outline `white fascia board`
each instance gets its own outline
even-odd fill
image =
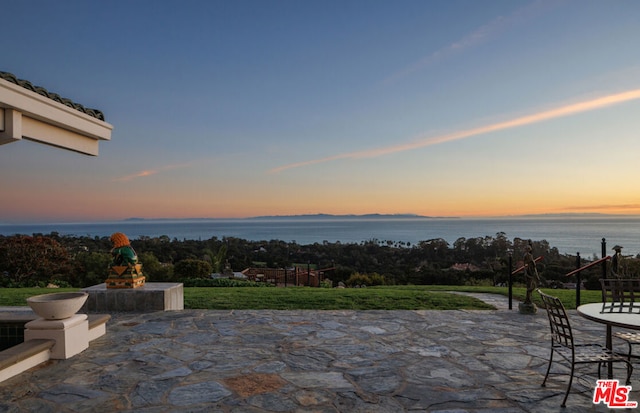
[[[22,119],[22,134],[23,138],[74,151],[84,154],[98,156],[98,146],[99,140],[65,129],[54,126],[45,122],[24,116]]]
[[[61,140],[57,138],[49,142],[48,136],[29,136],[23,133],[23,137],[58,146],[63,142],[70,142],[71,136],[76,135],[83,141],[88,138],[96,141],[105,140],[110,140],[113,126],[106,122],[90,116],[75,109],[5,80],[0,78],[0,107],[11,109],[22,114],[23,118],[30,118],[36,121],[70,132],[65,139]],[[87,153],[76,147],[68,147],[67,149]],[[41,132],[47,128],[36,128]],[[84,142],[79,144],[80,148],[84,146]],[[98,151],[89,151],[93,154]],[[5,127],[7,122],[5,118]]]

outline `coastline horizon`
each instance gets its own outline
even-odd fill
[[[640,214],[618,214],[589,212],[583,213],[568,212],[564,213],[520,214],[514,215],[492,215],[434,216],[409,213],[391,214],[376,213],[358,214],[333,214],[323,213],[279,215],[261,215],[241,217],[133,217],[108,219],[58,220],[53,219],[35,220],[22,220],[0,221],[0,226],[55,225],[80,224],[123,223],[129,222],[172,221],[234,221],[266,219],[270,220],[287,219],[414,219],[431,219],[435,220],[448,219],[473,220],[520,219],[543,219],[598,218],[640,218]]]
[[[205,240],[213,238],[236,238],[252,241],[280,240],[305,245],[317,243],[360,243],[374,240],[382,242],[388,241],[409,246],[433,239],[443,239],[452,246],[458,239],[484,238],[502,234],[512,241],[517,238],[548,242],[550,248],[557,248],[560,253],[574,255],[579,252],[583,257],[601,256],[601,240],[625,246],[625,254],[640,254],[640,235],[636,229],[640,227],[640,217],[635,216],[589,215],[551,216],[492,218],[437,218],[415,217],[396,218],[390,217],[360,217],[338,216],[314,218],[308,216],[241,219],[236,218],[218,219],[144,219],[74,223],[50,223],[0,224],[0,236],[25,235],[46,235],[55,233],[60,236],[95,237],[109,236],[114,232],[124,232],[131,238],[167,236],[171,239],[186,240]]]

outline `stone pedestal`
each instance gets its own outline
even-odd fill
[[[51,350],[51,359],[67,359],[79,353],[88,348],[89,342],[89,333],[88,318],[86,314],[77,314],[72,317],[60,320],[47,320],[40,318],[27,323],[25,327],[24,337],[25,341],[33,339],[53,339],[56,343]]]
[[[109,276],[105,282],[107,288],[121,289],[122,288],[139,288],[145,284],[145,277],[142,272],[142,264],[134,264],[136,265],[118,266],[114,266],[110,267],[110,272]]]
[[[135,289],[120,289],[108,288],[105,283],[82,289],[89,294],[83,310],[88,313],[144,312],[148,312],[174,310],[184,310],[183,283],[147,283]]]
[[[519,303],[519,312],[522,314],[536,314],[537,312],[537,307],[535,304],[531,303],[526,303],[522,302],[524,303]]]

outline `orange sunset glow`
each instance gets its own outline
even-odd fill
[[[12,18],[4,25],[8,37],[0,69],[91,108],[98,108],[113,127],[111,140],[101,142],[97,158],[22,139],[0,146],[0,169],[3,177],[0,222],[79,222],[141,218],[238,218],[269,215],[330,214],[413,214],[444,217],[483,217],[565,213],[640,214],[640,196],[636,192],[640,147],[640,59],[636,44],[640,29],[633,17],[640,11],[639,4],[624,1],[615,7],[602,3],[528,1],[500,3],[463,2],[465,7],[437,2],[382,3],[363,9],[327,4],[328,13],[317,11],[317,3],[255,5],[263,14],[250,12],[232,3],[223,11],[214,4],[194,3],[176,12],[169,2],[159,2],[152,19],[143,4],[113,3],[98,20],[94,4],[67,13],[47,2],[5,5]]]

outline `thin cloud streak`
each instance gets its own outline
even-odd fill
[[[131,181],[135,179],[147,177],[166,171],[190,166],[193,163],[187,163],[185,164],[168,165],[157,169],[145,170],[137,172],[133,174],[128,175],[112,179],[113,182],[127,182]]]
[[[144,170],[133,174],[113,179],[114,182],[127,182],[135,179],[154,175],[158,173],[160,171],[156,170]]]
[[[545,12],[550,8],[555,6],[558,2],[549,2],[545,0],[537,0],[530,4],[517,10],[508,16],[499,16],[467,35],[445,47],[442,48],[419,60],[413,64],[391,75],[382,82],[384,84],[390,84],[448,58],[453,55],[488,42],[510,28],[516,26],[532,19]]]
[[[269,170],[270,173],[276,173],[291,169],[337,160],[342,159],[357,159],[378,157],[394,153],[417,149],[434,145],[472,137],[479,135],[533,124],[553,119],[599,109],[629,101],[640,99],[640,89],[628,91],[568,105],[534,114],[471,129],[423,139],[416,141],[388,147],[354,152],[280,166]]]
[[[565,210],[584,210],[588,211],[599,210],[633,210],[640,209],[640,204],[612,204],[608,205],[604,205],[582,206],[570,206],[563,209]]]

